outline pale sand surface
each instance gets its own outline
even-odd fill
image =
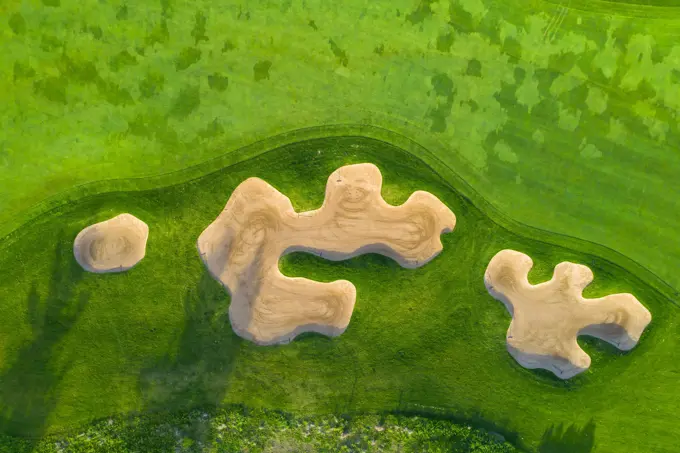
[[[324,203],[318,210],[296,213],[289,199],[260,178],[249,178],[237,187],[220,215],[198,238],[198,250],[210,273],[223,284],[231,294],[230,318],[233,329],[237,334],[258,344],[287,343],[301,333],[311,331],[333,336],[341,334],[348,326],[356,300],[356,290],[353,284],[344,280],[322,283],[303,278],[288,278],[279,271],[278,262],[281,256],[296,251],[305,251],[330,260],[343,260],[366,253],[379,253],[395,259],[402,267],[413,268],[425,265],[442,250],[440,235],[453,230],[456,220],[453,212],[429,192],[417,191],[401,206],[390,206],[381,197],[382,176],[378,168],[371,164],[359,164],[341,167],[328,177]]]
[[[145,223],[132,215],[125,213],[105,221],[88,226],[79,233],[74,242],[74,255],[78,263],[87,271],[96,273],[117,272],[126,271],[138,263],[145,255],[149,229]]]
[[[485,274],[485,283],[490,295],[504,303],[513,318],[507,333],[507,349],[521,365],[527,368],[543,368],[549,370],[562,379],[573,377],[589,368],[592,359],[577,345],[577,335],[588,335],[602,339],[622,350],[630,350],[636,345],[642,333],[651,320],[651,313],[632,295],[627,293],[610,295],[595,299],[585,299],[582,295],[583,289],[593,281],[593,273],[587,266],[566,262],[562,262],[555,267],[553,278],[549,281],[535,285],[529,283],[528,274],[533,265],[531,258],[523,253],[511,250],[502,250],[491,259]]]

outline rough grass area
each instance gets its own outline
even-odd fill
[[[296,417],[286,413],[230,407],[222,409],[183,411],[176,413],[157,413],[129,418],[121,417],[105,419],[69,435],[54,435],[35,441],[0,435],[0,450],[15,453],[90,453],[94,452],[121,453],[141,452],[148,453],[231,453],[238,452],[261,453],[327,453],[396,452],[443,453],[447,452],[472,453],[513,453],[518,451],[499,434],[446,420],[436,420],[413,416],[377,415]],[[542,445],[555,444],[555,439],[546,438]]]
[[[203,405],[235,404],[306,414],[412,411],[456,417],[501,433],[516,444],[536,449],[545,437],[593,438],[593,452],[675,451],[675,417],[680,398],[677,382],[680,365],[677,360],[678,308],[634,275],[600,258],[560,246],[560,236],[541,243],[531,230],[510,232],[498,226],[412,155],[379,141],[351,137],[308,141],[287,146],[185,184],[158,190],[98,194],[49,213],[0,244],[0,432],[36,438],[118,413],[183,410]],[[311,333],[283,346],[259,347],[234,336],[227,318],[228,295],[208,276],[197,254],[195,242],[201,231],[217,216],[235,187],[248,176],[260,176],[290,198],[298,211],[321,205],[327,176],[340,165],[360,162],[374,162],[384,174],[383,197],[393,204],[402,203],[414,190],[430,190],[456,213],[458,222],[454,233],[443,236],[444,252],[425,267],[407,271],[388,258],[371,254],[336,264],[304,254],[289,255],[280,262],[284,274],[321,280],[348,279],[357,286],[357,304],[348,330],[335,340]],[[636,349],[625,354],[599,341],[583,339],[579,341],[594,360],[589,371],[565,383],[548,373],[523,369],[506,353],[505,334],[510,318],[504,307],[485,292],[483,272],[492,255],[505,247],[528,253],[537,265],[530,275],[532,283],[549,278],[555,265],[564,259],[590,266],[597,278],[585,297],[630,290],[650,309],[655,318]],[[72,256],[72,241],[81,228],[121,212],[131,212],[151,227],[146,258],[128,273],[101,275],[83,273]]]

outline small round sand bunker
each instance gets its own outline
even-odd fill
[[[131,214],[124,213],[105,221],[88,226],[79,233],[74,242],[74,256],[78,263],[87,271],[96,273],[119,272],[125,271],[136,265],[145,255],[148,232],[148,225]]]

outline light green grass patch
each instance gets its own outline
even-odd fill
[[[580,150],[580,156],[589,159],[596,159],[602,157],[602,153],[595,145],[587,143],[584,138],[579,148]]]
[[[669,124],[656,118],[656,110],[649,102],[639,101],[633,106],[633,110],[637,116],[641,118],[643,123],[648,129],[650,136],[658,142],[664,142],[669,129]]]
[[[528,108],[529,113],[531,113],[532,109],[540,102],[542,98],[539,92],[538,86],[538,82],[534,77],[533,71],[530,71],[525,77],[521,85],[516,92],[517,101]]]
[[[517,163],[519,159],[516,153],[512,149],[509,145],[501,140],[494,146],[494,151],[500,160],[504,162],[511,163]]]
[[[561,74],[555,79],[550,88],[550,94],[555,97],[557,97],[583,84],[586,78],[585,75],[578,66],[574,66],[568,73]]]
[[[655,46],[655,42],[653,37],[649,35],[636,34],[631,36],[627,46],[626,54],[624,60],[628,67],[627,71],[620,82],[620,87],[625,90],[630,91],[637,89],[640,82],[649,76],[654,73],[654,64],[652,60],[652,53]]]
[[[536,129],[532,134],[532,138],[535,142],[539,144],[543,144],[545,140],[545,137],[543,133],[540,129]]]
[[[518,35],[518,27],[512,23],[505,20],[501,19],[498,26],[499,32],[499,36],[500,40],[504,43],[507,38],[516,38]]]
[[[608,139],[617,144],[621,145],[625,145],[628,133],[626,128],[622,121],[614,117],[610,117],[609,124],[609,130],[607,136]]]
[[[474,20],[479,21],[483,16],[487,14],[488,10],[485,3],[481,0],[450,0],[456,2],[460,4],[463,9],[468,12],[472,16]]]
[[[593,68],[599,70],[606,79],[611,79],[617,71],[619,58],[621,56],[621,52],[616,45],[616,41],[614,37],[609,36],[604,44],[597,53],[592,63]]]
[[[559,122],[558,124],[560,128],[566,131],[573,132],[579,125],[580,119],[582,114],[581,110],[571,108],[561,103],[560,102],[559,113]]]
[[[599,88],[595,87],[589,87],[588,96],[586,100],[586,104],[590,110],[592,112],[598,115],[603,114],[607,107],[608,96],[606,92]]]

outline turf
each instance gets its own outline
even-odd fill
[[[0,244],[0,320],[0,430],[10,434],[37,437],[118,413],[175,410],[206,404],[236,404],[308,414],[407,411],[454,416],[490,426],[518,444],[534,449],[546,438],[594,433],[594,452],[675,451],[675,413],[680,400],[676,355],[677,307],[657,290],[621,267],[573,247],[575,241],[525,228],[512,232],[496,224],[420,160],[400,149],[376,140],[349,137],[312,140],[286,146],[186,183],[158,190],[103,193],[53,210]],[[444,252],[426,267],[406,271],[389,259],[373,254],[334,264],[302,253],[288,256],[280,263],[284,274],[321,280],[348,279],[356,285],[359,296],[349,329],[336,340],[309,334],[286,346],[259,347],[235,337],[227,320],[228,295],[206,273],[194,245],[199,234],[220,212],[234,188],[246,177],[259,176],[290,197],[297,210],[320,207],[327,175],[342,164],[373,161],[384,174],[383,196],[393,204],[403,202],[415,190],[428,190],[444,201],[459,217],[455,233],[443,236]],[[537,264],[530,277],[532,283],[548,278],[554,265],[565,259],[592,267],[597,280],[585,293],[588,297],[629,290],[652,311],[654,320],[633,352],[623,353],[599,341],[579,341],[594,360],[590,371],[565,383],[547,373],[522,369],[505,351],[505,333],[510,319],[503,306],[486,293],[482,276],[489,259],[503,247],[528,253]],[[147,255],[137,267],[125,274],[95,275],[81,271],[72,257],[72,240],[81,228],[121,212],[130,212],[151,226]]]
[[[677,115],[680,108],[680,28],[676,1],[613,2],[592,0],[443,0],[342,1],[218,2],[211,0],[109,0],[4,0],[0,8],[0,184],[0,237],[27,219],[26,209],[38,202],[87,181],[163,173],[190,166],[275,134],[308,126],[344,123],[371,124],[407,135],[428,148],[500,210],[523,223],[593,241],[624,253],[680,290],[680,243],[675,239],[680,223],[677,195],[680,191],[679,125]]]

